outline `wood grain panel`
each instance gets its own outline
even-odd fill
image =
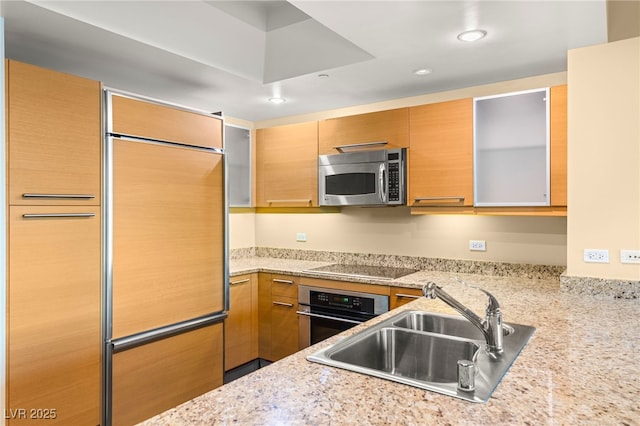
[[[221,323],[202,328],[115,354],[113,358],[113,425],[124,426],[135,424],[222,385],[223,379],[223,327]]]
[[[410,108],[410,128],[409,179],[408,204],[413,205],[416,198],[431,197],[464,197],[464,201],[450,200],[437,200],[430,202],[421,202],[420,205],[441,205],[472,206],[474,202],[473,193],[473,99],[466,99],[431,104]]]
[[[117,133],[148,138],[181,143],[190,145],[214,148],[222,148],[222,120],[214,117],[130,98],[114,94],[112,98],[113,131]]]
[[[9,208],[9,254],[7,332],[7,413],[11,410],[38,408],[55,410],[55,419],[33,420],[28,414],[23,420],[15,416],[8,424],[27,424],[98,425],[101,418],[101,313],[100,208],[94,206],[48,207],[32,206],[17,206]],[[40,214],[93,213],[95,217],[25,219],[22,214]]]
[[[409,147],[409,109],[405,108],[395,109],[324,120],[319,122],[319,154],[337,154],[336,146],[383,141],[388,141],[386,145],[378,147],[376,149],[388,149]]]
[[[417,299],[405,296],[406,295],[411,296],[415,296],[422,297],[422,288],[410,288],[390,286],[389,290],[390,292],[389,304],[390,309],[394,309]]]
[[[225,324],[225,371],[226,371],[258,358],[258,297],[257,274],[235,276],[230,279],[230,308]]]
[[[389,295],[389,287],[385,285],[368,284],[344,281],[319,279],[313,278],[305,278],[300,278],[300,285],[304,285],[316,287],[352,291],[383,295]]]
[[[296,312],[298,309],[298,303],[297,298],[292,298],[280,296],[273,296],[271,310],[271,361],[276,361],[294,353],[298,351],[299,342],[298,321],[298,316]]]
[[[318,148],[318,139],[317,121],[298,124],[256,130],[256,169],[257,176],[256,183],[257,207],[309,207],[318,205],[318,170],[317,166]]]
[[[114,142],[114,196],[113,337],[120,337],[223,310],[223,288],[224,272],[221,266],[223,262],[223,169],[222,156],[184,148],[118,140]]]
[[[271,290],[272,278],[270,273],[258,273],[258,301],[259,323],[258,340],[259,338],[259,357],[264,359],[271,360]]]
[[[567,206],[567,85],[550,87],[550,142],[551,206]]]
[[[101,198],[101,84],[95,81],[53,71],[14,61],[7,61],[7,120],[9,187],[8,203],[12,205],[41,204],[74,204],[99,205]],[[96,198],[61,200],[23,199],[23,193],[70,194],[93,194]]]
[[[273,274],[272,277],[271,292],[272,296],[281,296],[294,298],[298,298],[298,285],[299,277],[292,276],[288,275],[283,275]]]

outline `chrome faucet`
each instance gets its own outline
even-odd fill
[[[485,290],[462,282],[464,284],[481,291],[489,297],[486,309],[486,316],[484,320],[451,296],[439,286],[433,282],[428,282],[423,287],[422,292],[425,297],[432,299],[439,298],[462,315],[481,331],[485,338],[487,345],[487,350],[490,354],[497,355],[503,353],[503,335],[504,333],[502,319],[502,315],[499,304],[495,297]]]

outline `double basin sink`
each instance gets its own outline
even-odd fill
[[[474,402],[486,402],[534,332],[535,328],[517,324],[504,324],[503,352],[496,355],[485,350],[485,339],[483,333],[463,317],[420,311],[405,311],[318,351],[306,358],[311,361],[405,384]],[[458,386],[458,361],[472,362],[475,385],[473,390],[461,390]]]

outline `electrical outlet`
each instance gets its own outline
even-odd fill
[[[299,242],[305,242],[307,241],[307,237],[306,233],[302,232],[298,232],[297,234],[296,232],[296,241]]]
[[[470,240],[469,243],[469,249],[472,251],[486,251],[486,242],[483,240]]]
[[[620,257],[621,263],[640,263],[640,250],[621,250],[620,253]]]
[[[606,249],[584,249],[584,262],[591,263],[609,263],[609,251]]]

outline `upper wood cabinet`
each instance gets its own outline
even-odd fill
[[[411,206],[473,206],[473,100],[470,98],[458,100],[424,105],[410,108],[410,140],[408,181],[409,186],[407,203]]]
[[[309,207],[318,205],[318,169],[317,164],[318,158],[318,123],[313,121],[305,123],[261,129],[256,130],[256,167],[257,171],[256,188],[256,206],[261,207]]]
[[[554,86],[550,88],[550,164],[551,206],[567,206],[567,85]]]
[[[319,122],[319,135],[318,150],[319,154],[339,154],[337,147],[385,141],[388,143],[377,148],[381,149],[404,148],[409,146],[409,108],[404,108],[396,109],[323,120]]]
[[[101,420],[101,256],[101,233],[100,206],[10,206],[8,220],[9,252],[7,302],[7,401],[5,419],[10,419],[9,424],[25,424],[98,425]],[[9,410],[27,409],[26,416],[9,418]],[[30,417],[32,408],[39,417]]]
[[[210,148],[222,148],[222,120],[211,119],[212,115],[184,110],[128,97],[117,94],[111,97],[111,108],[113,120],[112,129],[108,129],[115,133],[154,139]]]
[[[230,307],[225,324],[225,371],[227,371],[258,358],[258,281],[257,274],[249,274],[230,278]]]
[[[9,204],[99,205],[101,200],[101,146],[102,142],[101,119],[101,83],[95,81],[45,69],[11,60],[7,60],[7,121]]]

